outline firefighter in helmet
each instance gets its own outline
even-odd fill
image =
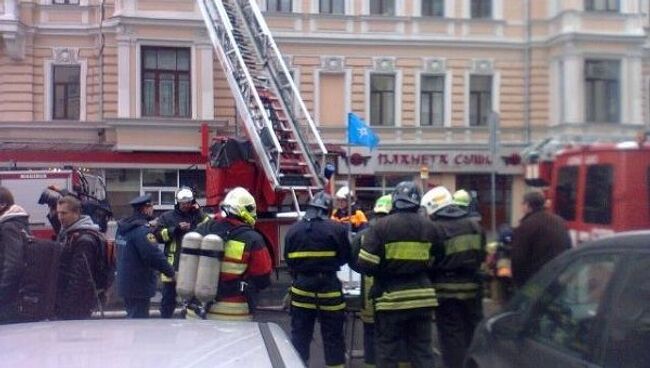
[[[153,232],[158,242],[164,243],[164,251],[168,261],[174,268],[175,271],[178,272],[182,238],[187,233],[194,230],[200,224],[210,219],[200,208],[195,199],[191,189],[183,187],[178,190],[176,194],[176,204],[173,210],[168,211],[159,216],[153,223],[155,225]],[[176,305],[176,284],[174,281],[163,274],[161,277],[163,283],[162,290],[162,299],[160,305],[161,318],[172,318]]]
[[[453,203],[461,209],[465,210],[468,214],[468,216],[474,218],[479,221],[481,220],[481,216],[478,210],[478,203],[475,197],[469,192],[463,189],[459,189],[453,193],[452,197],[453,199]]]
[[[352,203],[352,194],[348,187],[344,186],[339,189],[336,193],[336,207],[332,213],[331,218],[333,220],[351,226],[351,231],[355,233],[365,228],[368,224],[368,220],[363,211],[358,208],[355,203]]]
[[[392,210],[391,214],[376,221],[363,236],[357,262],[357,266],[362,273],[374,276],[374,284],[371,291],[375,312],[376,363],[378,367],[397,367],[401,349],[405,341],[410,363],[416,367],[433,367],[435,363],[432,348],[432,322],[433,308],[437,305],[436,294],[429,276],[432,261],[441,250],[441,236],[436,225],[418,213],[420,206],[421,195],[418,186],[412,181],[398,183],[392,195]]]
[[[477,324],[482,318],[482,301],[480,269],[485,256],[485,234],[475,218],[470,218],[468,212],[455,204],[451,193],[443,185],[432,189],[423,196],[422,204],[431,220],[440,226],[444,235],[444,256],[437,258],[435,268],[432,276],[439,304],[436,310],[436,322],[443,359],[446,367],[453,368],[462,367],[464,357]]]
[[[326,367],[343,367],[345,360],[345,344],[343,330],[345,315],[344,310],[346,305],[343,298],[342,285],[336,274],[340,267],[350,261],[350,244],[348,238],[347,227],[329,219],[329,214],[332,208],[332,197],[324,192],[318,192],[310,202],[303,219],[292,226],[288,231],[285,238],[284,256],[293,278],[293,282],[290,290],[291,304],[291,328],[292,342],[304,362],[308,361],[315,320],[320,322]]]
[[[202,235],[217,234],[225,241],[223,258],[219,277],[217,294],[214,301],[207,308],[206,318],[216,320],[252,320],[255,307],[255,301],[256,293],[270,285],[270,277],[272,270],[272,260],[264,237],[253,228],[257,219],[255,198],[243,187],[236,187],[227,193],[221,205],[222,214],[198,226],[196,232]],[[187,317],[198,318],[195,312],[190,309]]]

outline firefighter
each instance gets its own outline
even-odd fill
[[[335,196],[336,198],[336,209],[332,212],[331,219],[351,226],[351,231],[355,233],[367,227],[368,221],[363,211],[360,210],[355,203],[351,203],[352,199],[352,194],[347,186],[344,186],[337,191]]]
[[[422,204],[432,221],[442,228],[444,239],[444,256],[437,259],[432,277],[439,303],[436,313],[436,322],[443,360],[447,368],[458,368],[462,367],[464,357],[476,326],[482,318],[482,301],[480,268],[485,256],[485,236],[481,227],[475,219],[469,217],[468,212],[455,205],[451,193],[444,187],[438,185],[423,196]]]
[[[481,216],[478,210],[478,202],[475,196],[475,192],[472,191],[473,195],[469,192],[463,189],[460,189],[452,194],[453,203],[461,209],[466,211],[470,217],[477,219],[479,221],[481,220]]]
[[[307,365],[315,320],[319,320],[326,364],[327,367],[343,367],[345,362],[345,345],[343,329],[345,317],[345,303],[342,291],[342,285],[336,274],[340,267],[350,261],[350,246],[347,227],[328,219],[332,208],[332,197],[328,194],[321,192],[315,195],[308,205],[304,218],[292,226],[288,231],[285,238],[284,256],[293,278],[293,282],[290,290],[291,302],[291,327],[292,343]]]
[[[375,312],[376,363],[378,367],[397,367],[402,344],[406,344],[409,360],[414,367],[433,367],[435,363],[432,348],[432,322],[433,308],[437,305],[436,294],[429,277],[430,268],[433,260],[442,249],[441,236],[435,224],[419,214],[421,195],[417,185],[412,181],[398,183],[392,195],[392,210],[391,214],[376,221],[363,236],[357,264],[362,273],[374,276],[374,284],[370,292],[373,300]]]
[[[225,242],[216,298],[207,308],[206,319],[219,320],[234,320],[251,321],[254,315],[256,292],[270,286],[270,277],[272,270],[272,260],[265,240],[262,235],[253,228],[257,219],[255,198],[243,187],[237,187],[228,192],[221,205],[222,214],[198,226],[196,230],[200,235],[214,234],[219,235]],[[199,318],[193,310],[189,309],[187,316],[191,318]]]
[[[188,188],[181,188],[176,194],[176,204],[174,209],[163,213],[155,222],[154,234],[158,242],[165,244],[164,251],[168,261],[174,268],[177,273],[180,254],[182,237],[187,233],[194,230],[198,225],[210,219],[199,207],[194,198],[193,192]],[[162,273],[161,278],[163,283],[162,290],[162,298],[160,306],[161,318],[172,318],[176,305],[176,283]]]

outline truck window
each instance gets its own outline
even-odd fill
[[[613,169],[611,165],[592,165],[587,167],[587,173],[585,187],[584,207],[583,220],[586,223],[603,224],[610,224],[612,215],[612,191]]]
[[[558,215],[568,221],[572,221],[575,220],[576,214],[576,203],[578,175],[578,167],[574,166],[567,166],[559,169],[557,185],[555,191],[555,207]]]

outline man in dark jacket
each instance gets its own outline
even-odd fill
[[[168,263],[163,252],[159,249],[154,235],[149,232],[148,222],[152,219],[153,209],[150,195],[144,195],[129,202],[135,211],[132,216],[121,220],[118,224],[116,243],[118,251],[117,272],[117,292],[124,300],[128,318],[149,318],[150,298],[155,295],[157,281],[155,271],[159,271],[171,279],[176,275],[172,266]]]
[[[14,204],[14,200],[10,191],[4,187],[0,187],[0,324],[4,323],[17,322],[18,318],[18,310],[19,284],[22,273],[23,262],[23,248],[24,236],[23,231],[28,231],[28,214],[19,206]]]
[[[512,241],[512,265],[513,281],[516,287],[520,287],[550,260],[571,247],[571,240],[565,222],[561,217],[548,212],[544,209],[545,199],[543,194],[539,192],[531,192],[524,195],[523,204],[525,216],[521,219],[519,227],[514,230]]]
[[[429,276],[434,256],[441,252],[442,241],[439,229],[435,224],[419,214],[421,196],[418,186],[412,182],[401,182],[396,187],[392,195],[392,213],[373,224],[363,236],[357,263],[361,272],[376,277],[371,292],[375,308],[376,363],[378,367],[397,368],[401,345],[406,342],[410,362],[415,367],[433,367],[435,363],[432,348],[432,326],[433,308],[437,305],[436,294]]]
[[[176,204],[174,209],[164,213],[155,221],[156,227],[153,232],[158,242],[165,244],[165,254],[169,263],[178,271],[182,239],[185,234],[196,229],[199,224],[207,221],[209,217],[203,213],[196,202],[192,191],[188,188],[181,188],[176,195]],[[176,305],[176,283],[163,274],[162,277],[163,284],[160,310],[162,318],[172,318]]]
[[[316,318],[320,322],[326,367],[342,367],[345,363],[345,343],[343,331],[345,317],[344,310],[346,305],[342,293],[342,285],[336,274],[340,267],[350,261],[350,246],[347,227],[328,218],[332,208],[332,199],[330,195],[320,191],[310,202],[303,219],[289,228],[285,238],[284,257],[293,278],[293,282],[290,290],[291,306],[292,343],[307,364]]]
[[[94,280],[97,273],[97,259],[101,251],[98,233],[100,228],[93,223],[89,216],[81,215],[81,202],[73,196],[64,196],[57,202],[57,215],[62,227],[57,237],[57,241],[62,244],[62,250],[60,258],[59,273],[55,311],[57,318],[62,319],[85,319],[89,318],[97,304],[98,296]]]

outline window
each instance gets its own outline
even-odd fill
[[[587,169],[584,200],[584,210],[583,219],[585,223],[604,224],[610,224],[612,219],[612,193],[613,167],[610,165],[589,165]]]
[[[53,0],[53,2],[51,3],[58,5],[77,5],[79,4],[79,0]]]
[[[375,15],[383,15],[390,16],[395,15],[395,0],[370,0],[370,14]]]
[[[421,78],[420,123],[421,126],[442,126],[444,118],[444,76],[438,75],[426,75]]]
[[[421,12],[422,16],[433,16],[440,17],[444,16],[444,0],[422,0],[422,5]]]
[[[344,14],[345,12],[344,6],[346,1],[342,0],[320,0],[320,13],[325,14]]]
[[[164,208],[171,208],[175,203],[175,193],[178,187],[178,171],[171,169],[142,169],[142,191],[146,194],[151,195],[154,206],[167,206]]]
[[[611,318],[610,327],[607,331],[603,367],[615,367],[638,368],[646,367],[650,357],[650,308],[650,280],[646,271],[650,268],[650,255],[635,256],[629,269],[629,275],[626,279],[621,293],[615,299],[611,311]]]
[[[470,77],[470,126],[487,126],[487,120],[492,108],[492,76],[472,75]]]
[[[142,116],[190,117],[191,113],[190,100],[191,93],[190,78],[190,48],[142,47],[143,56],[142,101]]]
[[[371,77],[371,84],[370,107],[371,112],[370,117],[370,125],[394,126],[395,122],[395,75],[373,74]]]
[[[585,11],[596,11],[615,12],[619,12],[619,0],[585,0]]]
[[[471,18],[476,19],[488,19],[492,18],[492,0],[471,0]]]
[[[179,186],[191,188],[196,198],[205,198],[206,196],[205,190],[206,178],[205,170],[195,169],[191,170],[179,170]]]
[[[530,329],[527,333],[529,338],[580,359],[590,360],[595,345],[599,340],[599,333],[596,327],[601,303],[605,302],[609,283],[614,274],[618,256],[612,255],[587,255],[572,263],[564,270],[556,278],[541,295],[537,304],[531,313]]]
[[[555,207],[558,215],[568,221],[573,221],[576,217],[577,182],[578,180],[578,167],[574,166],[567,166],[559,169],[558,178],[558,183],[555,189]]]
[[[61,119],[78,120],[80,111],[80,67],[77,65],[55,65],[53,68],[54,79],[53,77],[53,119]]]
[[[285,12],[289,13],[292,12],[292,0],[267,0],[267,11],[270,12]]]
[[[647,199],[649,216],[650,218],[650,167],[647,168],[646,183]]]
[[[620,62],[609,60],[587,60],[585,63],[585,92],[586,120],[589,122],[618,122],[620,118],[620,89],[619,85],[620,75]]]

